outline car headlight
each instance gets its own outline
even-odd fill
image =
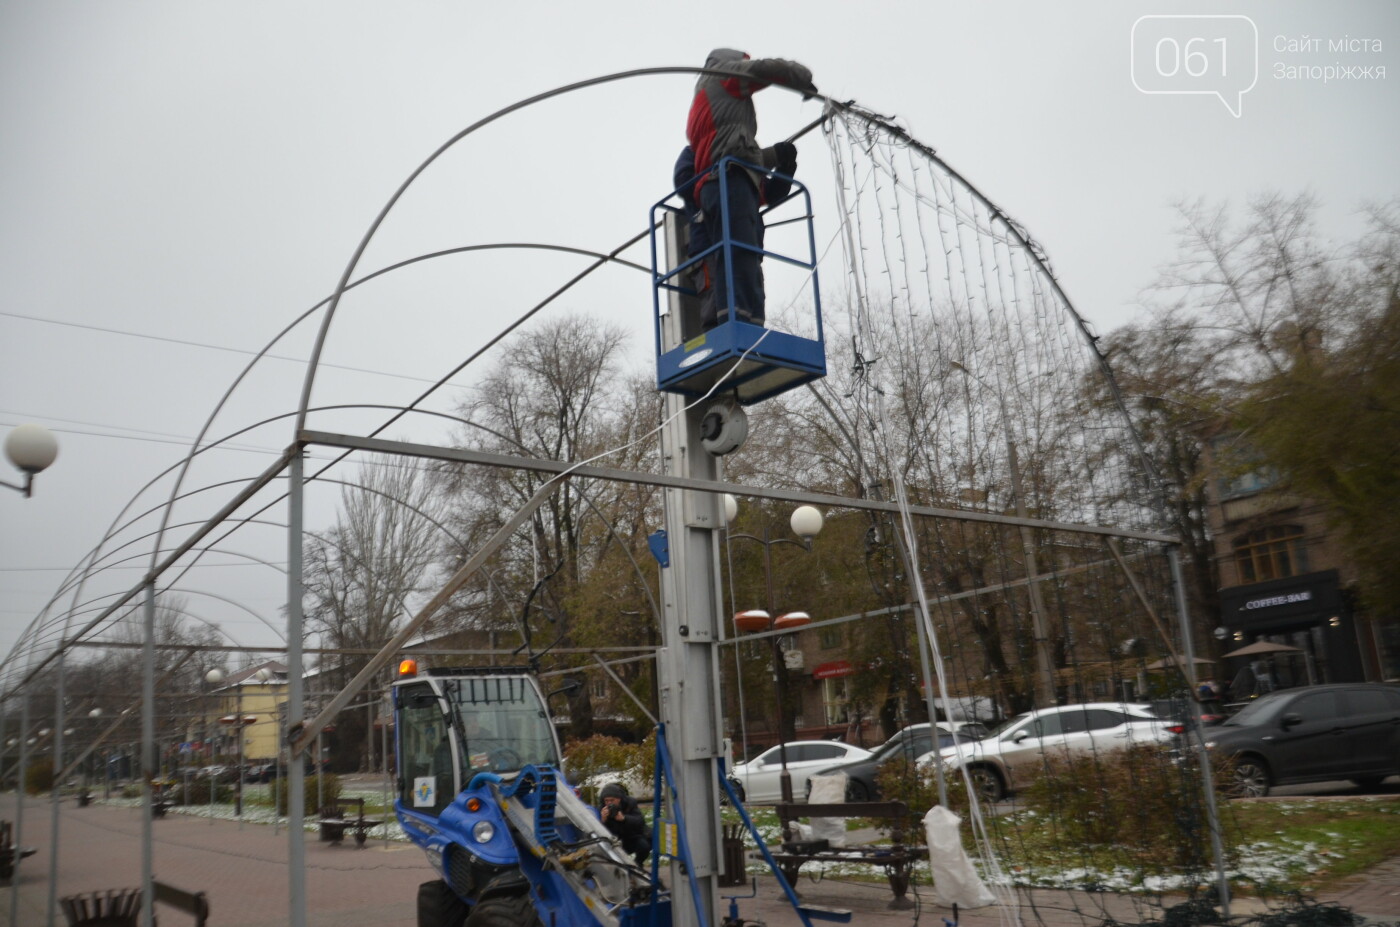
[[[481,820],[474,824],[471,832],[474,839],[479,843],[484,844],[489,842],[494,837],[495,831],[495,827],[492,822],[485,820]]]

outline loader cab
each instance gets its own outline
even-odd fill
[[[440,814],[478,773],[491,773],[509,781],[528,765],[558,767],[560,749],[545,701],[532,674],[524,667],[433,668],[422,674],[401,672],[393,688],[396,720],[398,768],[398,801],[403,811],[434,816]]]

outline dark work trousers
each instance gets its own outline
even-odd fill
[[[762,248],[764,235],[758,192],[747,172],[739,168],[731,168],[727,177],[728,213],[730,240]],[[765,317],[765,295],[760,253],[735,246],[732,250],[734,287],[733,304],[740,319],[763,325]],[[722,248],[709,261],[714,298],[705,305],[704,328],[712,327],[718,321],[726,321],[730,302],[725,270],[725,256]],[[720,242],[723,238],[720,179],[716,176],[706,181],[700,192],[705,230],[710,242]]]

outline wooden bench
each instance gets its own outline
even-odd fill
[[[914,863],[927,857],[927,847],[906,844],[910,819],[907,804],[895,801],[816,804],[780,803],[775,806],[785,834],[790,832],[791,824],[801,817],[868,818],[893,821],[891,844],[848,847],[831,847],[824,841],[784,843],[774,855],[790,885],[795,886],[802,865],[811,862],[863,864],[884,868],[894,897],[888,907],[895,910],[912,909],[916,905],[906,897]]]
[[[342,842],[347,829],[352,831],[358,849],[365,846],[369,830],[381,824],[380,820],[364,818],[364,798],[336,798],[334,803],[322,807],[319,814],[320,840],[338,845]],[[356,809],[356,816],[352,818],[346,817],[346,812],[352,808]]]
[[[13,876],[17,863],[21,860],[35,854],[38,849],[31,847],[19,847],[14,844],[13,827],[11,822],[4,820],[0,820],[0,880],[9,881]]]
[[[205,927],[211,911],[205,892],[188,892],[158,881],[154,881],[154,902],[171,907],[193,916],[195,927]]]
[[[70,927],[136,927],[140,920],[142,894],[139,889],[125,889],[68,896],[60,899],[60,906]],[[206,927],[211,908],[204,892],[188,892],[155,880],[154,884],[154,901],[194,916],[194,927]]]

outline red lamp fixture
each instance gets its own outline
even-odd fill
[[[801,611],[792,611],[778,616],[773,622],[773,629],[781,631],[788,631],[796,629],[811,623],[810,615]]]
[[[742,633],[752,633],[767,630],[773,622],[768,612],[760,609],[755,609],[737,613],[734,617],[735,627]]]

